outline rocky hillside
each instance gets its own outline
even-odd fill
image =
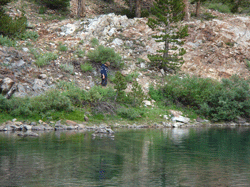
[[[19,41],[16,48],[10,47],[0,46],[0,83],[2,91],[6,93],[11,89],[16,91],[15,96],[36,95],[55,86],[55,84],[61,81],[73,81],[83,89],[89,89],[96,84],[100,80],[99,67],[95,66],[93,72],[85,73],[81,71],[80,66],[88,60],[85,56],[76,56],[76,51],[85,51],[85,55],[89,50],[93,50],[91,43],[91,39],[96,38],[101,45],[112,48],[121,55],[126,65],[122,74],[127,75],[135,71],[140,74],[137,80],[143,87],[145,92],[147,91],[150,83],[156,84],[165,73],[161,71],[151,70],[147,68],[148,59],[146,54],[151,54],[162,48],[162,44],[156,42],[150,36],[155,33],[147,25],[147,18],[139,18],[129,19],[125,16],[118,15],[112,13],[99,14],[104,12],[99,6],[108,6],[104,3],[97,7],[98,0],[91,1],[87,1],[87,18],[78,19],[71,17],[61,20],[55,15],[53,11],[48,11],[44,14],[38,14],[38,6],[28,2],[19,0],[17,3],[10,4],[8,7],[10,15],[19,16],[23,9],[33,31],[35,31],[40,35],[36,41],[29,40],[25,41]],[[210,21],[193,19],[189,22],[183,22],[182,24],[189,25],[189,36],[185,39],[185,43],[184,47],[187,51],[184,57],[185,62],[182,68],[182,72],[203,77],[209,77],[217,79],[227,78],[235,74],[237,74],[247,79],[250,75],[247,63],[250,58],[250,17],[241,15],[229,15],[210,10],[202,10],[216,17]],[[48,65],[39,68],[34,64],[35,60],[34,50],[43,54],[50,52],[57,54],[58,58],[54,60]],[[60,45],[66,46],[67,50],[60,50]],[[116,7],[109,7],[109,10],[114,10]],[[115,71],[111,69],[111,76]],[[132,87],[128,86],[128,91]]]

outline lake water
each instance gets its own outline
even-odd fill
[[[97,137],[93,138],[92,132],[58,132],[42,133],[39,137],[33,138],[29,137],[23,138],[11,133],[0,133],[0,186],[116,186],[174,186],[193,186],[201,187],[208,186],[250,186],[250,128],[205,128],[179,129],[147,129],[139,130],[117,129],[114,138],[108,137]]]

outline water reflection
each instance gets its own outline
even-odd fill
[[[64,132],[56,132],[42,133],[38,138],[18,137],[12,133],[0,133],[0,176],[1,186],[111,186],[249,186],[250,182],[250,165],[249,161],[250,155],[250,132],[248,128],[209,128],[187,129],[169,129],[155,130],[149,129],[139,130],[125,129],[117,131],[114,138],[106,137],[92,137],[92,132],[76,132],[72,131]]]

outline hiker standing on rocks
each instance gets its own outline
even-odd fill
[[[102,81],[101,84],[102,86],[106,86],[107,84],[107,79],[108,67],[110,66],[110,62],[106,62],[105,64],[102,64],[101,69],[101,77]]]

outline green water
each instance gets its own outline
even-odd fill
[[[116,131],[114,138],[106,137],[92,137],[92,132],[60,132],[41,133],[39,138],[29,138],[17,137],[16,134],[8,133],[0,133],[0,186],[200,186],[250,186],[250,128],[209,128],[201,128],[199,129],[160,129],[130,130],[126,129]]]

